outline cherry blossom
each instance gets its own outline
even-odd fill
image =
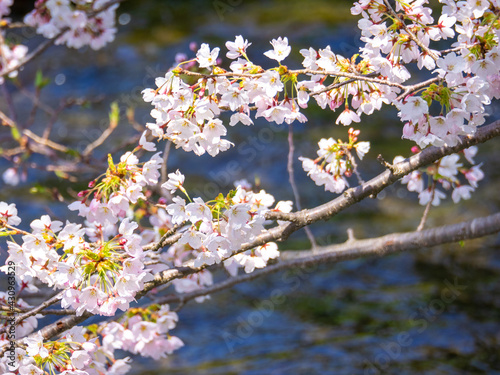
[[[218,47],[211,50],[208,44],[203,43],[197,53],[196,57],[200,67],[202,68],[206,68],[216,64],[216,61],[220,50]]]
[[[290,53],[292,48],[288,45],[288,41],[287,37],[281,38],[280,36],[278,39],[274,39],[270,42],[273,47],[273,50],[268,51],[263,54],[269,58],[275,60],[279,62],[283,61]]]
[[[162,183],[162,188],[169,190],[172,195],[177,189],[183,189],[182,184],[184,183],[185,177],[178,170],[174,173],[167,174],[169,179],[163,184]]]
[[[113,40],[116,32],[115,23],[115,14],[118,4],[108,5],[109,0],[95,0],[83,2],[79,1],[69,1],[49,0],[49,1],[36,2],[34,10],[27,15],[24,20],[26,24],[36,28],[37,32],[47,38],[53,38],[57,36],[56,44],[65,44],[69,47],[78,48],[88,45],[93,49],[97,50]],[[108,8],[88,18],[87,14],[100,10],[106,7]]]
[[[232,42],[229,41],[225,44],[228,50],[226,54],[227,58],[231,59],[235,59],[242,55],[245,56],[246,54],[246,49],[253,43],[250,43],[240,35],[236,36],[235,40],[236,41]]]
[[[6,225],[4,224],[16,226],[20,224],[21,220],[17,215],[18,212],[15,204],[8,204],[4,202],[0,202],[0,225]]]

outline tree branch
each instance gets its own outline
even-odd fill
[[[283,261],[255,271],[249,274],[244,274],[230,278],[206,288],[195,291],[190,293],[166,296],[154,302],[159,304],[174,303],[184,303],[197,297],[208,295],[231,287],[240,283],[246,282],[278,271],[327,263],[334,263],[374,255],[379,256],[402,251],[408,251],[476,238],[500,232],[500,212],[489,216],[475,219],[457,224],[443,226],[427,230],[404,233],[395,233],[376,238],[357,240],[351,239],[342,244],[321,247],[314,251],[288,251],[282,252],[280,257]]]
[[[334,263],[363,257],[376,255],[380,256],[402,251],[407,251],[470,239],[477,238],[500,232],[500,212],[492,215],[456,224],[430,229],[405,233],[395,233],[376,238],[361,240],[348,239],[345,243],[323,247],[314,251],[295,251],[283,252],[282,257],[284,261],[250,273],[231,278],[207,288],[190,293],[165,297],[155,302],[161,304],[178,302],[183,304],[190,300],[200,296],[207,295],[262,276],[286,269],[309,266],[326,263]],[[82,316],[75,316],[65,317],[43,328],[40,332],[46,341],[86,320],[86,319],[94,315],[86,311]],[[171,275],[182,272],[180,269],[169,270]],[[1,358],[7,350],[7,345],[2,348]],[[146,293],[138,293],[142,296]],[[140,298],[139,294],[136,298]]]
[[[266,214],[266,218],[270,220],[284,220],[299,226],[304,226],[317,221],[330,218],[347,208],[373,194],[375,195],[385,188],[411,172],[436,161],[447,155],[453,154],[471,146],[488,141],[490,139],[500,135],[500,120],[488,125],[478,128],[476,134],[461,137],[459,142],[455,146],[429,147],[405,160],[399,163],[392,165],[392,170],[387,170],[363,184],[355,188],[351,188],[347,190],[340,196],[329,202],[312,209],[306,209],[298,212],[286,213],[271,211]]]
[[[293,213],[286,213],[271,211],[266,214],[266,219],[290,221],[287,225],[281,225],[270,229],[256,237],[253,241],[243,244],[239,250],[234,252],[231,256],[251,249],[269,242],[284,240],[292,233],[305,226],[321,220],[328,219],[356,203],[374,194],[375,195],[407,174],[421,167],[436,161],[445,156],[462,150],[478,143],[483,143],[492,138],[500,135],[500,120],[489,125],[479,128],[475,135],[463,137],[454,147],[430,147],[393,166],[393,171],[387,170],[369,181],[355,188],[348,189],[344,194],[327,203],[311,209],[307,209]],[[191,261],[183,266],[163,271],[155,275],[154,280],[146,283],[143,291],[139,293],[140,297],[156,287],[167,283],[175,279],[184,277],[207,268],[206,266],[194,268]]]

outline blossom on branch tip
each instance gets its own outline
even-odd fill
[[[234,59],[246,54],[246,49],[253,43],[248,43],[248,40],[244,39],[241,35],[238,36],[236,36],[235,40],[236,41],[232,42],[229,41],[225,43],[226,46],[229,51],[225,55],[230,59]]]
[[[0,202],[0,226],[3,222],[9,225],[16,226],[20,224],[21,220],[19,216],[17,216],[18,212],[15,204],[14,203],[10,204],[8,204],[4,202]]]
[[[288,44],[288,40],[287,37],[282,38],[280,36],[278,39],[274,39],[270,42],[273,47],[273,50],[270,50],[264,53],[265,56],[271,59],[275,60],[279,62],[283,61],[291,52],[291,48]]]
[[[177,189],[184,190],[183,185],[185,178],[185,176],[178,170],[174,173],[169,173],[168,176],[168,180],[160,186],[166,190],[169,190],[172,195]]]

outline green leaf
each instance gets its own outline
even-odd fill
[[[89,331],[94,334],[97,334],[98,329],[98,325],[97,324],[94,324],[90,325],[86,327],[88,331]]]
[[[65,172],[58,170],[54,172],[56,175],[58,177],[62,179],[67,179],[71,176]]]
[[[11,127],[11,133],[14,140],[19,141],[21,139],[21,135],[19,131],[16,127]]]
[[[39,184],[36,184],[36,185],[30,188],[30,193],[33,194],[39,194],[48,193],[48,189],[45,187]]]
[[[116,167],[113,161],[112,155],[110,154],[108,154],[108,162],[109,168],[112,173],[115,173],[116,171]]]
[[[109,114],[110,126],[113,129],[117,126],[120,118],[120,110],[118,104],[116,101],[111,104],[111,110]]]
[[[67,155],[75,157],[78,157],[80,154],[77,150],[68,148],[65,152]]]
[[[84,267],[84,271],[83,271],[85,275],[89,275],[93,273],[95,269],[95,267],[94,263],[89,263]]]
[[[50,79],[46,77],[44,77],[42,71],[40,70],[38,70],[35,77],[35,88],[38,90],[40,90],[44,87],[50,83]]]

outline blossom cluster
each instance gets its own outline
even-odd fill
[[[175,312],[170,311],[169,306],[151,305],[147,307],[131,309],[117,321],[102,323],[85,327],[76,326],[72,328],[55,341],[45,341],[40,332],[23,339],[24,346],[15,348],[15,360],[11,361],[5,357],[0,360],[0,370],[2,374],[17,375],[40,375],[49,374],[80,375],[124,375],[130,370],[130,358],[115,359],[115,351],[119,349],[144,356],[158,359],[172,353],[184,345],[180,339],[168,333],[175,327],[179,318]]]
[[[115,24],[115,11],[119,4],[107,5],[111,0],[38,0],[35,4],[35,9],[31,12],[27,14],[24,20],[26,24],[36,28],[37,32],[47,38],[51,39],[57,37],[56,44],[64,44],[69,47],[76,48],[80,48],[87,45],[96,50],[101,48],[108,43],[114,40],[116,31]]]
[[[24,58],[27,53],[28,49],[25,45],[19,44],[13,44],[9,42],[5,41],[5,35],[2,35],[3,42],[0,47],[0,70],[5,71],[17,67]],[[10,8],[13,4],[13,0],[0,0],[0,23],[6,23],[9,21],[3,17],[7,16],[10,12]],[[8,74],[8,77],[13,78],[17,76],[18,72],[16,69]],[[3,75],[0,79],[0,84],[3,84],[4,80]],[[4,34],[3,30],[1,34]]]
[[[31,281],[38,280],[51,287],[64,289],[61,303],[63,308],[70,307],[74,308],[79,316],[86,310],[95,314],[114,315],[117,309],[126,310],[137,292],[143,288],[144,283],[152,278],[150,270],[145,268],[144,261],[147,255],[142,246],[148,239],[148,235],[135,233],[139,226],[137,222],[126,216],[131,213],[130,206],[145,198],[142,190],[146,185],[158,183],[161,157],[157,154],[153,155],[150,160],[141,164],[132,152],[128,152],[121,157],[119,164],[115,164],[110,156],[108,172],[98,181],[94,180],[89,185],[89,189],[80,193],[83,199],[68,205],[70,209],[79,210],[79,215],[85,217],[86,225],[69,222],[54,221],[46,214],[30,223],[31,232],[17,231],[23,234],[21,245],[13,241],[8,242],[9,261],[15,262],[18,279],[36,291],[36,285]],[[15,230],[20,223],[15,205],[2,202],[0,208],[2,230]]]
[[[102,230],[91,234],[101,236],[100,240],[93,242],[85,240],[86,232],[92,232],[90,227],[84,228],[79,224],[68,222],[64,225],[59,221],[52,221],[47,214],[31,223],[32,233],[24,232],[21,245],[8,240],[9,261],[15,262],[17,277],[32,291],[36,291],[35,279],[49,286],[64,290],[61,303],[63,308],[71,306],[76,309],[78,316],[85,311],[106,315],[113,315],[118,308],[125,310],[134,299],[135,293],[143,288],[143,283],[151,278],[151,274],[144,268],[143,260],[144,254],[140,245],[141,237],[132,231],[138,226],[126,219],[119,225],[118,234],[111,238],[106,238]]]
[[[280,64],[291,52],[287,37],[271,40],[272,49],[263,54],[278,62],[280,66],[266,70],[252,62],[247,55],[247,49],[251,44],[241,36],[237,36],[234,42],[226,42],[227,52],[226,57],[232,60],[229,72],[218,65],[220,48],[211,48],[206,44],[202,44],[193,60],[183,61],[164,76],[156,79],[156,88],[143,90],[143,99],[155,106],[150,115],[155,119],[155,123],[148,123],[147,127],[153,136],[159,139],[168,139],[187,151],[194,151],[198,156],[206,152],[213,156],[227,149],[233,144],[223,138],[227,133],[227,129],[218,116],[224,111],[228,110],[232,112],[229,122],[230,127],[237,124],[252,125],[253,121],[250,115],[251,108],[256,110],[255,118],[263,117],[268,121],[278,123],[306,122],[307,118],[300,110],[307,107],[310,97],[314,96],[322,108],[328,106],[333,110],[346,102],[345,95],[354,95],[353,104],[360,112],[368,114],[381,107],[382,103],[387,103],[393,89],[390,85],[381,87],[362,81],[349,83],[342,73],[350,74],[355,73],[362,75],[372,73],[369,63],[365,61],[355,64],[349,60],[333,53],[329,47],[318,52],[312,49],[300,51],[304,58],[304,65],[308,71],[315,71],[316,74],[310,74],[311,80],[299,81],[297,73]],[[346,125],[360,121],[359,115],[346,107],[336,122]],[[340,89],[331,89],[325,85],[325,78],[332,75]],[[355,94],[361,89],[369,91],[369,100],[363,95]],[[186,64],[183,70],[181,64]]]
[[[85,311],[103,315],[114,315],[117,309],[127,311],[137,292],[143,289],[144,283],[152,279],[152,273],[183,264],[190,259],[194,260],[194,267],[203,267],[224,261],[226,266],[234,274],[240,266],[247,272],[264,267],[270,259],[276,258],[279,254],[276,244],[270,243],[231,257],[245,243],[252,242],[264,229],[265,219],[264,215],[274,203],[274,198],[263,190],[253,193],[246,182],[241,182],[235,191],[230,192],[226,197],[220,195],[213,201],[205,202],[200,198],[191,199],[183,187],[184,177],[179,171],[169,174],[169,178],[161,187],[173,193],[178,189],[188,195],[189,204],[182,197],[174,196],[171,204],[155,209],[141,207],[147,199],[144,188],[158,183],[161,160],[159,153],[154,154],[148,162],[140,163],[134,152],[126,152],[115,165],[110,156],[108,171],[99,179],[90,182],[89,189],[80,192],[82,200],[70,204],[69,208],[78,211],[86,220],[84,225],[68,221],[64,224],[45,215],[30,223],[31,233],[16,228],[21,223],[14,204],[0,203],[0,222],[3,230],[23,234],[21,245],[14,241],[8,241],[8,261],[16,262],[18,279],[32,291],[37,289],[35,281],[40,281],[48,286],[63,289],[61,303],[63,308],[74,308],[78,316]],[[144,250],[144,246],[175,226],[180,226],[181,238],[166,252],[159,255],[164,259],[149,268],[145,267],[146,260],[158,257],[150,250]],[[175,287],[179,290],[192,290],[194,281],[196,288],[212,284],[209,271],[174,282]],[[140,227],[137,212],[138,207],[148,212],[153,229]],[[272,209],[290,213],[291,202],[280,202]]]
[[[366,141],[362,141],[358,142],[358,136],[361,131],[350,128],[348,132],[349,138],[349,142],[336,141],[332,138],[326,139],[322,138],[319,142],[318,158],[314,160],[304,157],[299,158],[302,162],[303,169],[307,172],[311,179],[319,186],[325,185],[325,190],[335,193],[340,193],[349,185],[346,177],[350,177],[356,170],[356,165],[351,152],[354,148],[359,159],[362,160],[364,156],[370,149],[370,143]]]
[[[146,308],[138,308],[130,309],[119,321],[105,323],[100,327],[99,332],[103,336],[102,343],[103,347],[110,352],[118,349],[123,350],[146,357],[151,357],[155,359],[159,359],[166,356],[184,345],[182,341],[178,337],[170,335],[169,331],[175,328],[178,321],[178,317],[176,313],[170,310],[169,305],[157,306],[159,305],[152,305]]]
[[[205,202],[200,198],[196,198],[190,203],[179,197],[174,197],[173,202],[166,207],[167,212],[171,215],[173,224],[190,223],[180,239],[164,256],[165,260],[176,265],[180,265],[180,261],[190,257],[194,260],[193,267],[200,267],[223,262],[225,267],[231,274],[235,275],[239,267],[243,267],[246,273],[252,272],[256,268],[264,268],[268,261],[279,256],[276,243],[268,243],[231,256],[241,248],[243,244],[252,242],[264,229],[265,219],[264,214],[271,209],[282,212],[290,212],[292,208],[292,201],[280,201],[272,208],[276,198],[262,190],[253,193],[250,185],[246,180],[236,181],[236,190],[232,191],[225,197],[221,194],[212,202]],[[187,292],[199,289],[200,285],[210,285],[212,282],[210,274],[203,273],[186,278],[173,281],[177,291]],[[177,184],[178,175],[172,174],[164,186]]]
[[[130,368],[130,358],[114,359],[113,351],[100,344],[97,337],[84,327],[75,326],[68,331],[59,339],[55,341],[45,341],[40,332],[24,339],[23,346],[15,348],[15,361],[10,361],[4,356],[0,362],[0,370],[7,375],[43,375],[47,374],[84,375],[104,374],[109,375],[124,375]]]
[[[335,122],[345,125],[360,121],[362,114],[370,115],[385,103],[395,105],[404,124],[403,137],[414,140],[421,148],[430,145],[456,144],[459,135],[470,134],[484,122],[485,108],[493,98],[500,95],[498,68],[498,23],[494,17],[498,11],[496,2],[482,1],[480,7],[472,1],[443,1],[442,13],[436,23],[426,0],[403,2],[397,1],[394,10],[383,0],[371,1],[366,0],[354,3],[351,13],[363,16],[359,23],[364,43],[359,55],[348,58],[334,53],[330,46],[316,50],[312,48],[302,50],[304,70],[291,70],[281,64],[291,51],[286,37],[271,40],[273,49],[264,53],[267,57],[278,62],[280,66],[266,70],[249,60],[247,49],[251,44],[241,36],[237,36],[234,42],[228,41],[226,57],[232,60],[228,71],[220,66],[219,50],[203,43],[192,60],[182,62],[191,64],[189,70],[181,68],[181,64],[156,80],[156,88],[143,90],[143,99],[155,106],[151,113],[156,122],[147,125],[154,137],[170,139],[179,147],[199,155],[207,152],[214,155],[229,148],[232,144],[223,138],[227,133],[227,129],[218,117],[222,111],[231,110],[230,127],[241,121],[245,126],[253,124],[250,114],[251,108],[256,110],[255,116],[278,123],[308,120],[299,110],[308,106],[309,98],[314,97],[321,108],[344,108]],[[431,71],[436,77],[426,84],[409,91],[403,84],[412,77],[406,65],[416,63],[419,68]],[[451,51],[432,50],[431,42],[456,38]],[[310,79],[299,81],[299,74],[306,74]]]
[[[403,2],[396,1],[396,9],[388,9],[388,3],[382,0],[370,1],[364,0],[356,3],[352,9],[353,14],[361,14],[362,18],[359,22],[365,44],[361,50],[361,56],[369,60],[377,72],[394,82],[403,82],[408,80],[411,76],[405,65],[416,62],[419,69],[425,68],[436,75],[433,83],[419,87],[420,95],[412,94],[397,98],[393,103],[400,110],[399,115],[404,124],[403,137],[413,140],[421,147],[429,145],[455,145],[460,135],[475,133],[476,127],[484,123],[485,106],[490,104],[492,98],[500,98],[499,71],[499,25],[497,21],[500,4],[495,1],[463,1],[441,0],[442,10],[437,23],[432,16],[432,11],[426,0],[419,0]],[[444,51],[432,49],[431,42],[452,39],[451,49]]]
[[[481,164],[475,164],[473,159],[477,152],[477,147],[473,146],[464,150],[461,155],[457,154],[448,155],[424,169],[414,171],[402,178],[401,183],[406,184],[409,191],[418,193],[419,201],[420,205],[427,205],[430,201],[433,206],[439,205],[441,201],[447,197],[444,191],[452,191],[451,195],[453,202],[458,203],[461,199],[466,200],[470,198],[472,193],[478,186],[478,182],[484,178],[484,174],[481,169]],[[394,164],[404,160],[403,156],[398,156],[394,160]],[[465,166],[460,162],[461,156],[470,166]],[[441,191],[438,187],[442,187]]]

